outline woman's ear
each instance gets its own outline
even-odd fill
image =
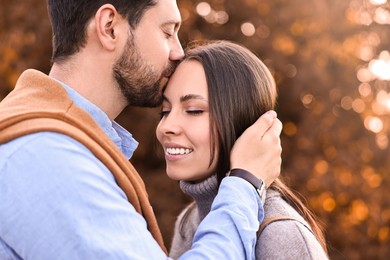
[[[96,13],[95,18],[96,34],[102,46],[108,50],[111,51],[115,50],[116,45],[118,41],[117,36],[118,38],[119,26],[120,22],[123,22],[124,18],[119,14],[114,6],[110,4],[105,4],[100,7]]]

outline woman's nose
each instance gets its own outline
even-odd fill
[[[170,114],[167,116],[162,118],[158,126],[158,130],[161,134],[168,135],[177,135],[181,133],[181,131],[180,120],[177,118],[173,118],[175,117]]]

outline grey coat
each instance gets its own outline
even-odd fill
[[[310,230],[308,223],[286,201],[282,199],[279,193],[273,190],[268,190],[266,200],[264,207],[265,213],[265,220],[272,217],[287,216],[292,217],[297,220],[286,220],[273,222],[266,226],[260,234],[257,240],[256,249],[256,259],[284,259],[315,260],[328,259],[327,255],[316,238]],[[196,204],[192,203],[184,209],[178,217],[175,226],[174,235],[170,252],[170,257],[176,259],[191,247],[193,236],[200,222],[210,210],[211,204],[217,192],[217,180],[214,175],[201,183],[193,184],[185,182],[180,183],[181,189],[187,194],[191,196],[195,199]],[[185,218],[185,222],[181,221]]]

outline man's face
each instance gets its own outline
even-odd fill
[[[129,104],[134,106],[151,107],[160,105],[162,101],[162,89],[166,84],[169,77],[172,73],[174,69],[174,62],[183,58],[184,54],[177,35],[180,25],[181,20],[179,11],[175,0],[158,0],[156,5],[146,11],[137,27],[131,31],[128,41],[123,51],[123,53],[114,66],[114,74],[122,93],[126,98]]]

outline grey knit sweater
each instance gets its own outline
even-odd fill
[[[314,260],[329,259],[317,240],[311,231],[307,222],[286,201],[282,199],[279,193],[273,190],[268,190],[266,200],[264,207],[265,213],[265,219],[277,216],[290,216],[300,221],[288,220],[273,222],[266,226],[258,238],[256,246],[256,259],[285,259]],[[217,189],[218,185],[216,175],[214,175],[200,183],[195,184],[183,181],[180,182],[180,186],[183,192],[191,196],[195,201],[185,208],[178,217],[175,225],[175,229],[170,252],[170,257],[176,259],[191,247],[193,236],[201,220],[206,216],[217,193]]]

